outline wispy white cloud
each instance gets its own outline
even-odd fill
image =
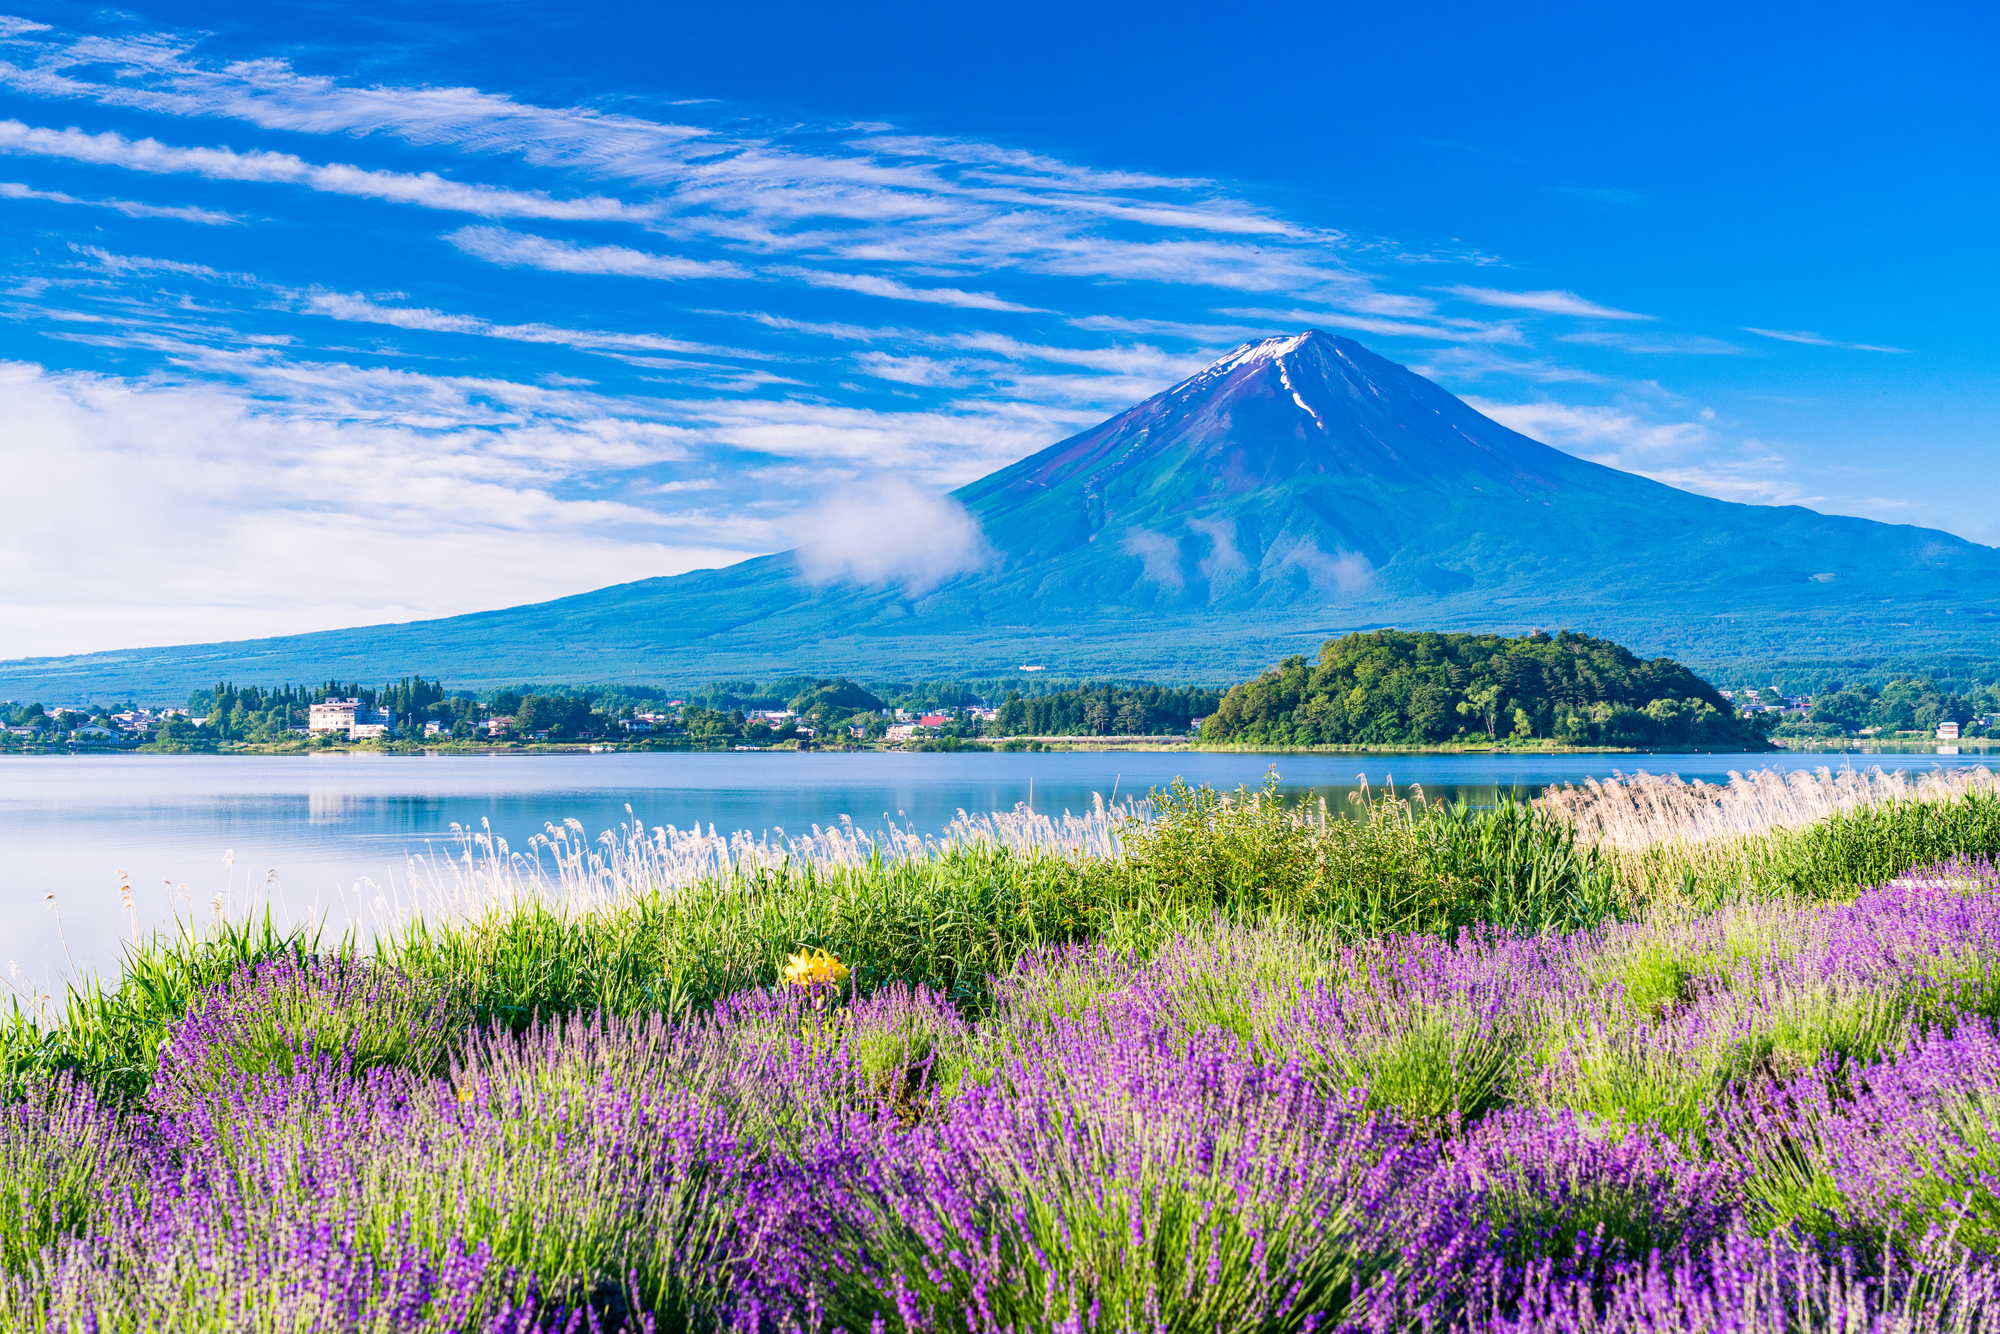
[[[1610,347],[1637,354],[1660,355],[1740,355],[1745,351],[1741,346],[1705,335],[1675,334],[1656,332],[1630,334],[1614,331],[1584,331],[1559,336],[1558,341],[1589,345]]]
[[[1311,538],[1297,538],[1288,534],[1282,536],[1266,550],[1262,563],[1262,573],[1267,579],[1294,569],[1304,573],[1313,592],[1351,598],[1369,591],[1376,581],[1372,563],[1361,553],[1343,551],[1325,552]]]
[[[1717,437],[1713,412],[1705,412],[1692,419],[1665,421],[1650,418],[1631,408],[1598,405],[1582,406],[1551,402],[1511,403],[1469,396],[1466,401],[1481,412],[1512,429],[1573,454],[1685,490],[1720,499],[1759,504],[1804,504],[1816,499],[1788,475],[1789,462],[1754,440],[1738,441]]]
[[[1155,377],[1170,381],[1184,377],[1213,359],[1205,354],[1167,353],[1145,344],[1115,346],[1107,348],[1077,348],[1051,344],[1031,343],[998,333],[959,333],[927,336],[924,341],[959,349],[992,353],[1015,361],[1037,361],[1079,366],[1112,373]]]
[[[1701,421],[1647,422],[1629,410],[1604,406],[1581,406],[1552,402],[1508,403],[1470,396],[1465,400],[1480,412],[1521,433],[1578,453],[1579,449],[1613,450],[1623,457],[1635,452],[1685,449],[1709,442],[1709,427]]]
[[[73,244],[70,249],[92,261],[95,267],[112,274],[170,273],[174,275],[237,285],[255,285],[257,280],[254,274],[218,270],[211,266],[162,258],[119,254],[100,247]]]
[[[1249,571],[1249,562],[1237,545],[1236,525],[1233,520],[1194,517],[1188,520],[1189,529],[1210,539],[1211,551],[1198,564],[1199,574],[1213,586],[1222,587],[1240,580]]]
[[[1231,308],[1218,312],[1242,318],[1267,320],[1278,329],[1292,330],[1304,327],[1319,327],[1386,336],[1419,338],[1431,341],[1483,344],[1518,344],[1524,341],[1521,331],[1512,324],[1456,320],[1427,322],[1359,315],[1325,310],[1295,309]],[[1276,332],[1267,324],[1266,332]]]
[[[774,266],[764,271],[770,275],[791,278],[812,286],[835,288],[884,298],[970,309],[1011,312],[1038,312],[1039,308],[1004,300],[990,293],[972,292],[946,287],[917,287],[892,279],[871,275],[838,273],[792,266]]]
[[[207,225],[228,225],[240,223],[242,219],[232,214],[198,207],[158,205],[116,198],[94,199],[78,197],[64,192],[39,190],[22,183],[0,181],[0,198],[37,201],[107,209],[135,218],[158,218],[173,219]]]
[[[1515,378],[1538,384],[1576,383],[1583,384],[1601,384],[1610,382],[1605,377],[1583,369],[1541,359],[1529,360],[1499,354],[1486,347],[1461,345],[1427,352],[1422,360],[1411,363],[1411,369],[1424,376],[1454,383],[1483,380],[1495,376]]]
[[[1907,353],[1908,349],[1890,346],[1838,341],[1810,331],[1784,331],[1745,326],[1745,331],[1767,338],[1786,342],[1848,350],[1894,353]]]
[[[730,261],[697,260],[653,253],[616,245],[580,245],[488,226],[466,226],[444,237],[467,254],[498,264],[563,272],[674,280],[690,278],[784,279],[891,299],[967,309],[1010,312],[1035,312],[1037,308],[1007,301],[992,294],[945,287],[919,287],[881,276],[833,272],[783,264],[756,271]]]
[[[1610,320],[1655,320],[1655,316],[1616,309],[1592,302],[1572,292],[1559,290],[1515,291],[1464,285],[1456,285],[1440,289],[1469,301],[1488,306]]]
[[[857,355],[855,362],[863,374],[900,383],[930,387],[962,387],[970,382],[962,364],[923,356],[894,356],[880,351],[871,351]]]
[[[645,333],[571,329],[543,324],[504,324],[473,316],[448,313],[426,308],[383,306],[356,294],[312,290],[299,296],[301,310],[341,320],[383,325],[403,329],[466,334],[521,342],[563,345],[591,351],[653,351],[762,360],[771,354]]]
[[[817,584],[850,583],[868,586],[897,586],[910,595],[921,594],[951,576],[978,569],[994,557],[976,519],[951,497],[921,490],[892,477],[866,487],[844,489],[827,500],[816,513],[801,517],[797,526],[799,567],[808,580]]]
[[[82,38],[38,43],[31,65],[0,64],[0,81],[30,95],[88,100],[168,115],[233,118],[268,128],[314,133],[393,134],[413,143],[519,157],[535,165],[619,179],[668,192],[658,201],[507,199],[502,191],[444,205],[501,216],[637,218],[653,210],[662,229],[748,248],[842,259],[975,267],[1011,266],[1042,273],[1207,284],[1242,290],[1303,290],[1335,282],[1357,284],[1333,254],[1337,234],[1300,228],[1203,182],[1085,168],[990,144],[880,132],[832,138],[794,131],[784,139],[607,114],[584,108],[545,108],[467,88],[352,87],[268,60],[213,67],[191,57],[192,40],[164,33],[141,39]],[[1147,242],[1103,234],[1102,227],[1128,224],[1210,236]],[[264,171],[289,179],[304,169],[299,163],[207,164],[222,172]],[[145,158],[124,144],[94,149],[117,158]],[[797,224],[814,219],[860,225],[804,231]],[[85,76],[105,66],[116,72],[108,82]],[[427,184],[422,192],[434,197],[450,183]]]
[[[675,399],[658,405],[681,423],[674,435],[689,447],[725,447],[743,454],[859,465],[905,474],[927,485],[948,488],[964,484],[1090,424],[1096,415],[1042,405],[978,400],[955,410],[886,411],[804,400],[742,399]]]
[[[467,254],[496,264],[578,274],[611,275],[667,280],[702,278],[749,278],[752,272],[731,261],[699,260],[653,253],[616,245],[585,246],[489,226],[466,226],[443,238]]]
[[[67,160],[157,174],[188,174],[215,180],[293,184],[319,191],[493,217],[527,217],[576,221],[644,220],[658,211],[597,195],[573,200],[555,199],[543,192],[524,192],[480,184],[462,184],[429,172],[415,174],[366,169],[346,164],[311,164],[292,154],[264,151],[240,152],[227,148],[185,148],[169,146],[151,138],[131,139],[115,132],[87,133],[74,127],[61,130],[33,127],[12,119],[0,121],[0,152]]]
[[[78,542],[64,507],[26,507],[0,529],[0,656],[235,638],[454,613],[551,597],[598,584],[740,559],[721,525],[706,535],[679,530],[661,516],[621,501],[564,494],[564,478],[632,451],[615,424],[525,415],[498,427],[346,420],[260,404],[254,396],[219,385],[155,383],[45,370],[16,363],[0,365],[0,392],[9,404],[0,433],[11,477],[41,493],[90,495],[93,519],[117,540]],[[333,587],[322,577],[329,568],[342,573]]]
[[[1149,582],[1177,592],[1184,587],[1185,577],[1181,567],[1180,547],[1175,540],[1161,533],[1143,529],[1133,529],[1122,535],[1119,545],[1121,550],[1142,560],[1142,576]]]
[[[1097,315],[1070,318],[1067,322],[1074,327],[1089,331],[1173,337],[1208,344],[1229,344],[1263,336],[1270,331],[1266,325],[1244,323],[1218,324],[1184,321]]]

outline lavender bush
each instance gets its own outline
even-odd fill
[[[1995,1256],[2000,1254],[2000,873],[1987,863],[1930,867],[1835,906],[1758,902],[1553,936],[1481,931],[1362,940],[1297,922],[1219,923],[1148,953],[1075,943],[1030,954],[971,1020],[939,991],[895,983],[864,994],[830,965],[672,1017],[581,1011],[510,1026],[481,1024],[444,979],[347,958],[253,963],[195,998],[166,1035],[144,1094],[120,1099],[66,1074],[36,1075],[0,1113],[0,1326],[33,1330],[846,1331],[1971,1330],[2000,1325]]]

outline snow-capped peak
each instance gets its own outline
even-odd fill
[[[1312,336],[1311,331],[1295,335],[1271,337],[1245,345],[1208,367],[1202,374],[1226,373],[1260,361],[1280,359],[1304,345]]]

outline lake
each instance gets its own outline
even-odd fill
[[[1532,796],[1550,784],[1643,769],[1718,782],[1745,766],[1922,768],[1985,763],[1984,756],[1792,752],[1773,755],[1256,755],[1189,753],[941,754],[718,753],[395,756],[359,753],[256,757],[103,755],[0,757],[0,822],[16,868],[0,898],[0,969],[14,963],[41,985],[114,962],[129,925],[116,893],[123,872],[134,890],[139,928],[167,920],[179,885],[198,906],[218,892],[273,883],[294,911],[402,881],[408,855],[450,843],[450,825],[489,826],[519,850],[546,823],[576,818],[591,835],[636,816],[647,824],[804,832],[847,815],[865,829],[891,822],[934,833],[960,811],[1006,810],[1026,801],[1042,812],[1087,809],[1096,795],[1141,795],[1178,777],[1226,788],[1258,784],[1275,765],[1285,791],[1340,802],[1364,780],[1375,788],[1421,784],[1429,796],[1487,805],[1509,790]]]

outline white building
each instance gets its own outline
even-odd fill
[[[321,702],[311,705],[309,710],[308,731],[310,735],[323,735],[337,733],[347,734],[354,727],[362,707],[359,698],[329,698]]]
[[[309,707],[307,735],[314,736],[344,734],[350,739],[364,739],[389,736],[394,720],[386,710],[365,708],[358,698],[330,698]]]
[[[1936,739],[1943,741],[1955,741],[1960,739],[1960,725],[1954,721],[1946,721],[1939,724],[1936,730]]]

